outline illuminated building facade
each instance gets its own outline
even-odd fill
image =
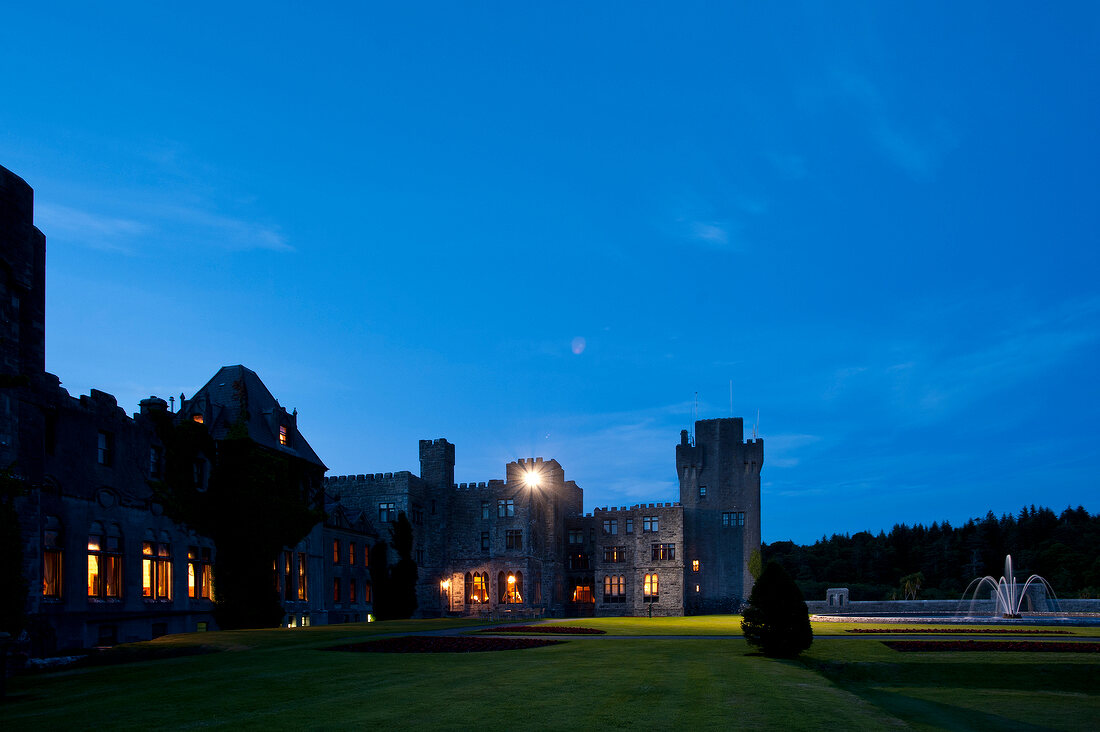
[[[388,537],[387,525],[403,512],[413,525],[419,614],[661,615],[735,610],[749,594],[749,554],[760,542],[759,473],[763,455],[762,440],[743,441],[741,419],[698,421],[695,441],[684,435],[675,450],[681,501],[583,510],[583,492],[556,460],[522,459],[506,464],[504,480],[455,484],[455,446],[444,439],[420,440],[420,475],[405,471],[324,478],[327,469],[297,428],[297,413],[283,408],[254,372],[240,365],[224,367],[190,398],[171,405],[156,396],[142,400],[139,412],[128,416],[111,395],[97,390],[74,399],[45,368],[45,238],[33,224],[33,192],[25,182],[0,166],[0,462],[23,493],[14,501],[23,542],[23,574],[30,582],[26,608],[33,653],[146,639],[165,634],[214,628],[217,548],[213,541],[171,521],[156,500],[153,486],[164,477],[166,450],[156,425],[185,420],[202,424],[216,442],[242,424],[255,444],[294,463],[306,489],[323,499],[326,517],[295,547],[285,547],[272,562],[272,580],[291,626],[363,621],[373,611],[369,547]],[[209,477],[210,461],[197,460],[192,474],[198,490]]]

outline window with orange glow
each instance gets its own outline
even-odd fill
[[[652,574],[645,574],[643,584],[643,602],[657,602],[659,597],[658,575],[654,573]]]
[[[194,414],[192,417],[193,422],[200,424],[204,424],[204,418],[202,414]]]
[[[143,597],[153,600],[171,600],[171,560],[170,545],[166,543],[145,541],[142,546]]]
[[[572,598],[572,602],[577,603],[594,603],[594,597],[591,585],[584,584],[575,586]]]
[[[337,577],[333,579],[333,599],[334,603],[339,604],[341,601],[341,579]]]
[[[211,548],[188,547],[188,596],[192,599],[205,599],[209,600],[213,598],[212,587],[212,571]]]
[[[333,563],[338,564],[340,560],[340,543],[338,539],[333,539]]]
[[[304,601],[308,599],[307,590],[307,554],[299,552],[298,555],[298,599]]]
[[[59,532],[47,530],[43,536],[43,589],[42,593],[45,598],[57,599],[61,598],[62,582],[62,550],[59,543]]]
[[[289,441],[288,429],[284,424],[279,427],[278,441],[280,446],[287,446]]]
[[[692,571],[694,572],[698,572],[700,567],[700,561],[696,559],[697,560],[692,560]]]
[[[625,576],[604,576],[604,583],[603,601],[606,603],[624,603],[626,599],[625,592]]]
[[[356,563],[356,542],[349,542],[348,560],[348,564],[353,565]]]
[[[507,573],[501,572],[498,575],[498,587],[501,604],[519,604],[523,602],[522,595],[522,589],[523,577],[522,572]]]
[[[472,604],[483,604],[488,603],[488,577],[487,573],[474,573],[472,578],[467,579],[468,597],[468,602]]]
[[[97,523],[93,528],[98,532],[89,535],[88,546],[88,597],[96,599],[118,600],[121,596],[121,571],[122,567],[121,538],[117,534],[117,529],[112,528],[111,533],[104,533],[102,528]]]

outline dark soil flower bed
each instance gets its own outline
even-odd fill
[[[1045,630],[1014,628],[984,628],[980,629],[966,628],[942,628],[938,629],[922,628],[876,629],[860,629],[847,629],[847,633],[878,634],[966,634],[1037,635],[1071,635],[1070,631],[1060,630]]]
[[[534,626],[509,626],[479,630],[480,633],[509,633],[542,634],[593,635],[607,633],[603,629],[554,625],[536,625]]]
[[[324,650],[387,653],[466,653],[516,650],[558,644],[565,641],[542,639],[514,638],[492,638],[441,636],[402,636],[352,644],[329,647]]]
[[[918,641],[883,641],[884,645],[901,652],[928,652],[973,651],[988,652],[992,651],[1005,652],[1061,652],[1084,653],[1100,653],[1100,642],[1029,641],[991,641],[957,640],[929,641],[920,640]]]

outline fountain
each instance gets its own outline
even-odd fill
[[[980,577],[972,581],[963,594],[964,602],[969,592],[971,599],[969,615],[974,615],[973,609],[979,592],[987,585],[991,591],[991,598],[994,602],[994,615],[1000,614],[1004,619],[1018,619],[1022,617],[1020,610],[1029,588],[1033,585],[1041,587],[1053,597],[1057,610],[1057,599],[1050,585],[1044,578],[1034,574],[1030,575],[1022,586],[1018,584],[1013,572],[1011,555],[1006,555],[1004,574],[998,581],[991,576]]]

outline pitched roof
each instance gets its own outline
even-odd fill
[[[290,414],[279,404],[255,372],[241,365],[223,366],[213,378],[181,406],[181,413],[188,415],[202,414],[204,422],[214,439],[224,439],[232,426],[243,418],[249,437],[257,443],[272,450],[305,460],[328,470],[299,431],[296,422],[296,414]],[[280,444],[280,427],[286,427],[286,444]]]

